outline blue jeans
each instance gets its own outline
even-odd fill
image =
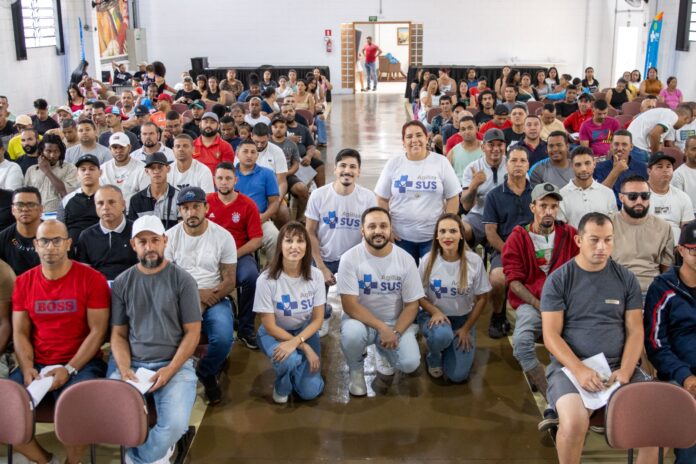
[[[253,311],[253,304],[256,286],[256,281],[259,275],[257,263],[253,255],[249,254],[238,258],[236,273],[236,279],[238,291],[238,300],[239,304],[238,317],[238,337],[245,337],[254,333],[255,327],[255,314]]]
[[[381,346],[378,331],[355,319],[345,318],[341,324],[341,347],[350,371],[364,368],[364,362],[363,353],[368,346],[374,344],[379,353],[385,357],[393,367],[407,374],[415,371],[420,366],[420,353],[418,343],[415,337],[415,331],[410,327],[403,334],[396,349],[386,349]]]
[[[373,82],[373,89],[376,89],[377,83],[377,61],[371,63],[365,62],[365,72],[367,80],[367,88],[370,89],[370,83]]]
[[[432,241],[420,242],[415,242],[404,240],[396,240],[396,245],[408,252],[412,256],[416,262],[418,266],[420,258],[421,258],[430,251],[432,245]]]
[[[298,349],[282,362],[272,362],[276,377],[274,388],[279,395],[288,396],[293,390],[304,400],[311,400],[320,395],[324,387],[324,382],[319,371],[314,373],[310,372],[310,365],[303,351]],[[266,332],[265,328],[261,326],[258,332],[257,338],[260,349],[271,359],[274,352],[280,342]],[[320,358],[320,346],[319,337],[316,333],[305,341]],[[299,334],[303,328],[287,331],[294,336]]]
[[[651,154],[647,151],[634,146],[631,151],[630,154],[631,158],[642,162],[647,163]]]
[[[100,358],[95,358],[90,361],[81,368],[75,376],[71,376],[63,386],[47,394],[53,395],[54,400],[67,388],[81,381],[102,378],[104,378],[106,374],[106,363]],[[19,367],[18,367],[9,374],[9,379],[14,381],[24,386],[24,380],[23,375]],[[46,364],[34,364],[34,368],[38,371],[47,366]]]
[[[696,463],[696,446],[692,446],[694,447],[683,449],[674,449],[675,457],[675,464],[689,464]]]
[[[130,459],[136,464],[149,463],[154,462],[164,457],[170,447],[174,446],[179,439],[188,429],[191,412],[195,401],[197,381],[192,358],[184,363],[180,369],[169,381],[165,386],[147,395],[152,395],[155,404],[157,415],[157,423],[149,432],[145,443],[136,448],[130,448],[126,451]],[[149,363],[132,361],[130,366],[135,372],[140,366],[155,371],[170,364],[169,361]],[[117,368],[109,377],[113,379],[121,379],[120,373]],[[116,365],[110,361],[110,366]]]
[[[203,315],[202,330],[208,339],[208,348],[207,353],[200,361],[197,369],[200,376],[205,377],[218,374],[225,360],[229,354],[234,341],[234,325],[231,300],[225,298],[206,310]]]
[[[457,383],[463,382],[469,377],[474,360],[476,343],[476,328],[474,324],[469,332],[473,348],[468,351],[456,347],[458,340],[454,332],[462,327],[469,318],[469,314],[461,316],[447,316],[452,324],[439,324],[432,327],[427,326],[432,317],[425,311],[421,310],[416,318],[421,332],[425,337],[429,352],[426,357],[428,367],[442,367],[445,375],[451,381]]]
[[[323,144],[327,144],[326,121],[318,116],[313,119],[317,128],[317,143]]]

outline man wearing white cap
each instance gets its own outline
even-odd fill
[[[135,373],[139,368],[150,369],[150,381],[154,383],[150,390],[157,408],[157,425],[151,429],[144,444],[127,450],[127,461],[138,463],[168,462],[177,441],[187,430],[196,394],[197,383],[192,357],[199,341],[201,330],[201,314],[196,283],[191,275],[164,257],[167,238],[162,222],[155,216],[142,216],[133,223],[131,245],[137,255],[139,262],[118,276],[112,285],[112,309],[111,356],[107,376],[114,379],[136,380]]]
[[[22,133],[25,129],[34,129],[36,134],[34,147],[36,147],[41,139],[41,137],[34,128],[31,117],[27,115],[21,115],[16,118],[14,125],[15,130],[18,135],[14,136],[8,143],[7,148],[7,153],[11,161],[15,161],[26,153],[26,150],[22,141]]]
[[[121,189],[126,205],[129,205],[130,197],[148,186],[149,180],[145,173],[145,164],[135,159],[130,156],[131,148],[129,139],[124,132],[117,132],[112,134],[108,141],[113,159],[106,162],[101,165],[101,171],[100,184],[105,185],[110,184],[115,185]]]
[[[64,106],[60,106],[55,112],[54,114],[57,115],[59,125],[60,123],[61,125],[63,121],[68,119],[72,120],[73,116],[72,110],[71,110],[69,106],[65,105]]]

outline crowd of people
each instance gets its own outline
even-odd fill
[[[70,101],[50,115],[46,100],[35,100],[36,114],[10,118],[8,99],[0,96],[0,134],[11,137],[0,148],[0,372],[25,386],[44,374],[53,377],[53,397],[80,380],[101,377],[135,380],[138,368],[154,370],[151,390],[157,409],[157,423],[142,446],[127,450],[128,463],[167,462],[188,424],[199,381],[209,406],[221,403],[220,375],[235,341],[267,355],[275,373],[271,399],[283,405],[293,393],[307,401],[319,396],[324,388],[320,337],[328,333],[333,308],[327,302],[328,289],[335,284],[342,308],[340,344],[349,372],[349,393],[357,398],[367,394],[364,366],[365,350],[374,344],[380,374],[414,373],[422,363],[418,335],[425,340],[427,374],[457,384],[470,378],[476,349],[476,324],[490,305],[489,337],[497,340],[512,334],[514,358],[548,405],[539,430],[557,429],[557,451],[561,463],[579,463],[590,417],[564,367],[590,392],[656,377],[678,383],[696,396],[695,318],[689,314],[696,305],[696,104],[686,102],[644,109],[625,129],[607,114],[613,97],[594,99],[590,92],[600,87],[590,67],[579,84],[562,74],[563,90],[550,89],[545,76],[522,76],[509,68],[492,88],[475,83],[475,68],[463,88],[442,72],[439,78],[423,79],[417,103],[442,109],[432,121],[408,120],[402,128],[403,151],[386,162],[373,191],[359,184],[362,154],[348,147],[336,152],[333,182],[326,183],[318,115],[302,119],[297,109],[318,109],[313,97],[329,80],[315,79],[316,88],[292,75],[276,83],[268,76],[242,84],[231,69],[225,81],[183,77],[181,91],[167,85],[157,65],[145,65],[134,75],[114,66],[114,81],[135,86],[121,91],[110,105],[98,99],[113,91],[85,75],[69,91]],[[36,463],[58,462],[55,456],[34,441],[14,448]],[[601,352],[613,373],[605,379],[581,362]],[[548,99],[562,93],[562,103],[543,105],[541,115],[529,114],[527,103],[541,94]],[[540,336],[553,361],[544,367],[535,353]],[[696,449],[675,450],[678,463],[694,462]],[[68,463],[79,463],[83,449],[68,447]],[[638,86],[638,92],[655,89],[656,73]],[[641,451],[639,461],[651,462],[657,451]],[[104,342],[109,341],[108,363],[101,357]],[[681,160],[665,149],[671,146],[680,147]],[[515,312],[514,330],[507,318],[508,306]],[[472,99],[481,105],[475,115],[469,110]],[[186,104],[188,117],[173,107]],[[194,364],[199,344],[207,347]]]

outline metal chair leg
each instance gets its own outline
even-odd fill
[[[96,464],[96,446],[97,445],[93,444],[91,445],[90,446],[90,460],[91,464]]]
[[[10,444],[8,444],[7,447],[7,460],[8,464],[12,464],[13,462],[13,446]]]

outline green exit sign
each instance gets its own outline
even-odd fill
[[[378,16],[369,16],[369,22],[377,22],[378,20]]]

